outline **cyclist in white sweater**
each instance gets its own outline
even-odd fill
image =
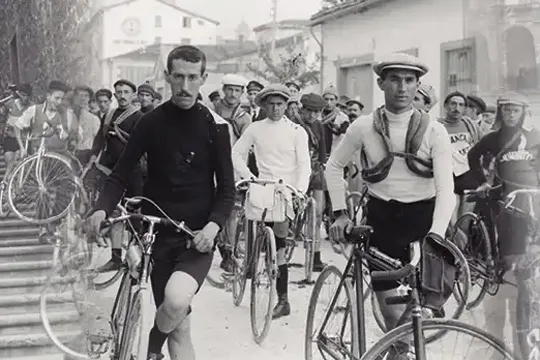
[[[290,96],[288,88],[282,85],[271,85],[257,94],[256,101],[258,105],[266,111],[268,118],[252,123],[241,136],[232,149],[232,158],[234,169],[241,178],[257,178],[251,172],[246,163],[250,148],[253,147],[260,179],[282,180],[304,194],[307,190],[311,172],[311,166],[307,134],[301,126],[293,122],[284,116]],[[277,260],[279,272],[276,285],[279,300],[273,312],[273,319],[289,315],[291,310],[288,298],[288,269],[285,258],[285,249],[289,226],[288,221],[281,223],[273,223],[277,250]]]
[[[350,231],[352,224],[346,213],[345,190],[342,178],[343,170],[357,151],[361,151],[362,165],[362,176],[367,184],[369,194],[367,223],[374,228],[369,243],[388,255],[405,263],[409,261],[409,243],[426,237],[436,241],[442,241],[449,223],[455,203],[453,192],[452,152],[448,134],[442,124],[429,120],[429,114],[413,109],[413,101],[420,83],[420,77],[428,72],[428,67],[417,58],[404,54],[393,54],[374,66],[380,89],[384,92],[385,104],[368,116],[362,116],[349,127],[343,139],[331,155],[327,163],[326,176],[335,219],[330,231],[331,238],[335,241],[344,241],[344,232]],[[373,281],[372,285],[378,299],[388,330],[394,328],[405,310],[405,305],[386,305],[385,298],[396,296],[397,282]],[[416,135],[407,142],[409,132]],[[407,152],[409,157],[401,157]]]

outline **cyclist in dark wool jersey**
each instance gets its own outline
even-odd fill
[[[161,352],[164,342],[168,339],[169,352],[172,359],[193,360],[195,356],[190,334],[189,317],[191,302],[206,278],[212,262],[215,238],[233,209],[235,192],[229,129],[228,124],[196,99],[207,77],[205,54],[196,47],[186,45],[175,48],[168,56],[165,75],[173,94],[171,99],[143,117],[132,132],[125,149],[108,179],[98,201],[97,210],[89,219],[91,231],[96,235],[103,220],[112,212],[122,196],[132,170],[143,155],[147,155],[148,172],[143,194],[157,203],[172,219],[185,221],[191,229],[201,229],[193,240],[194,247],[187,248],[187,237],[167,228],[159,229],[153,251],[154,262],[151,279],[157,310],[155,323],[150,333],[148,359],[155,360],[164,358]],[[144,214],[162,216],[151,205],[142,209]]]

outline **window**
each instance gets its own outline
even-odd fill
[[[471,39],[465,39],[467,40],[449,42],[441,45],[441,96],[444,98],[449,92],[458,91],[468,94],[477,90],[476,61],[475,42]]]
[[[181,44],[184,45],[191,45],[191,39],[189,38],[182,38],[181,40]]]
[[[161,28],[162,26],[162,19],[161,15],[156,15],[155,18],[155,28]]]
[[[21,82],[20,79],[20,68],[19,53],[18,48],[17,35],[15,34],[10,42],[10,54],[11,70],[12,74],[11,79],[13,83],[17,84]]]
[[[197,22],[199,26],[204,26],[205,22],[204,24],[204,21],[199,19]]]
[[[163,39],[159,36],[156,36],[154,40],[154,44],[161,44],[162,40]]]
[[[183,27],[186,28],[191,28],[191,19],[192,21],[191,17],[183,17]]]

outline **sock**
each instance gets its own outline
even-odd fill
[[[286,265],[280,265],[279,267],[278,265],[279,272],[278,279],[277,277],[276,284],[276,288],[278,296],[281,299],[287,299],[288,289],[288,266]]]
[[[121,261],[121,249],[117,249],[113,248],[112,251],[112,260],[115,261]]]
[[[321,259],[321,253],[322,252],[318,251],[314,253],[314,264],[320,264],[322,262]]]
[[[154,325],[150,332],[149,337],[149,345],[148,349],[149,353],[160,354],[163,346],[168,336],[168,334],[166,334],[160,331],[155,322]]]

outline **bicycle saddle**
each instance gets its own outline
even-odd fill
[[[131,211],[133,211],[137,209],[141,206],[143,199],[137,198],[127,198],[126,196],[125,201],[125,206]]]

